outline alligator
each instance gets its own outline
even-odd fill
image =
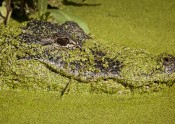
[[[21,28],[22,30],[20,34],[14,37],[18,42],[20,44],[17,49],[20,49],[20,47],[25,47],[22,52],[24,54],[16,54],[17,61],[36,61],[42,64],[49,70],[54,73],[58,74],[67,78],[78,82],[77,85],[81,85],[86,84],[90,87],[90,91],[100,91],[108,93],[116,93],[116,88],[118,93],[120,93],[118,89],[119,85],[129,90],[129,92],[138,89],[145,92],[150,91],[157,91],[165,87],[174,85],[175,79],[175,57],[169,54],[153,55],[146,51],[141,49],[137,50],[126,47],[116,46],[112,53],[108,46],[103,46],[93,39],[81,29],[77,23],[72,21],[68,21],[63,24],[58,24],[44,21],[36,20],[31,20],[26,26]],[[70,84],[70,80],[64,87],[62,91],[66,92],[66,90]]]

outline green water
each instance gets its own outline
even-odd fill
[[[88,0],[88,3],[102,3],[98,6],[90,6],[76,7],[72,6],[68,7],[72,12],[81,17],[88,23],[92,34],[96,38],[100,39],[107,40],[106,44],[118,44],[135,48],[142,48],[147,50],[152,53],[161,53],[166,52],[175,55],[175,51],[173,47],[175,44],[175,27],[174,23],[175,13],[175,4],[174,0],[141,0],[143,1],[137,0],[112,0],[108,1],[102,0]]]

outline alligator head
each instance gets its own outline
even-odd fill
[[[127,89],[131,90],[135,89],[139,89],[141,91],[156,91],[162,87],[171,86],[175,81],[175,56],[167,54],[158,55],[153,55],[149,53],[144,50],[137,50],[129,48],[118,46],[113,46],[113,48],[109,48],[108,46],[104,46],[93,39],[87,42],[83,42],[90,37],[82,31],[83,30],[74,22],[67,22],[64,24],[60,25],[53,23],[42,21],[33,20],[29,22],[26,27],[22,28],[22,30],[16,40],[14,45],[15,36],[10,39],[10,37],[6,38],[7,42],[6,41],[0,45],[0,52],[3,53],[7,50],[4,48],[9,48],[15,49],[16,53],[14,52],[9,53],[9,55],[3,54],[3,57],[0,58],[0,61],[4,61],[6,57],[10,60],[16,57],[18,61],[14,61],[13,65],[18,66],[17,71],[11,70],[15,68],[8,68],[11,75],[14,74],[12,77],[15,82],[22,80],[19,76],[24,77],[24,73],[25,71],[26,75],[30,75],[29,80],[33,77],[32,84],[34,81],[36,85],[39,81],[42,76],[42,81],[47,82],[46,78],[52,80],[48,83],[55,82],[54,86],[55,85],[63,85],[61,80],[58,84],[58,80],[62,77],[56,78],[58,74],[68,78],[65,79],[72,79],[78,81],[77,86],[86,84],[90,89],[90,91],[94,90],[98,91],[101,90],[105,92],[115,93],[122,90]],[[31,69],[34,63],[30,64],[28,69],[19,63],[22,61],[28,62],[35,62],[35,59],[39,64],[33,69]],[[13,41],[10,47],[5,47],[2,45],[10,45],[10,40]],[[4,83],[6,88],[8,84]],[[38,72],[38,69],[43,70]],[[45,74],[46,70],[49,73]],[[21,83],[16,83],[15,86],[19,84]],[[7,69],[5,68],[3,74]],[[25,70],[24,71],[20,73],[21,70]],[[36,77],[39,79],[35,81]],[[87,82],[85,83],[79,83],[81,82]],[[26,82],[25,78],[23,81]],[[14,54],[11,58],[10,56]],[[3,62],[4,65],[6,62]]]

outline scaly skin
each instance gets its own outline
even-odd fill
[[[10,39],[5,39],[11,42],[10,46],[14,46],[16,51],[14,56],[17,58],[17,64],[19,60],[20,61],[28,61],[35,60],[40,63],[44,65],[47,69],[51,71],[49,74],[54,72],[55,74],[59,74],[72,80],[76,80],[78,81],[74,87],[78,87],[84,84],[80,82],[86,82],[89,88],[91,92],[96,92],[115,93],[128,92],[127,89],[130,91],[137,89],[141,92],[147,92],[158,91],[164,87],[173,85],[175,81],[175,57],[171,55],[167,54],[157,55],[153,55],[143,50],[136,50],[119,46],[115,46],[115,50],[111,52],[110,48],[106,46],[99,45],[92,40],[84,41],[90,38],[76,23],[72,22],[67,22],[63,25],[59,25],[52,23],[41,21],[30,21],[27,26],[23,28],[22,33],[15,38],[15,44]],[[37,72],[33,71],[38,75],[42,75],[42,72]],[[64,87],[67,88],[72,88],[67,85],[62,87],[65,91]],[[57,79],[53,78],[53,82]],[[34,77],[35,80],[35,75],[31,75]],[[43,75],[46,77],[48,75]],[[17,80],[19,80],[16,76]],[[17,46],[14,45],[18,44]]]

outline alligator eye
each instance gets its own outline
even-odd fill
[[[56,43],[60,45],[61,46],[65,46],[69,43],[69,39],[67,38],[57,38]]]

